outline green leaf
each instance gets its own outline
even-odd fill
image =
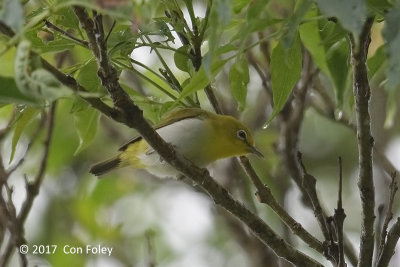
[[[100,112],[93,108],[89,108],[79,112],[74,113],[75,128],[76,128],[79,138],[79,145],[74,153],[76,155],[87,147],[95,137],[97,130],[100,117]]]
[[[30,41],[32,46],[35,50],[36,51],[42,53],[40,54],[59,52],[67,50],[71,50],[76,44],[70,40],[63,38],[61,38],[59,34],[56,34],[52,37],[56,38],[56,39],[49,41],[44,40],[38,37],[39,33],[43,33],[43,31],[40,31],[41,27],[36,27],[32,29],[28,31],[27,31],[25,35],[26,39]]]
[[[384,45],[382,45],[375,51],[374,55],[367,60],[368,73],[369,79],[372,79],[376,73],[382,66],[383,64],[386,60],[387,59]]]
[[[37,101],[37,100],[31,97],[25,95],[20,92],[15,82],[14,78],[0,76],[0,103],[2,104],[11,103],[24,104],[33,105],[37,105],[41,103]]]
[[[236,101],[238,102],[239,106],[239,110],[243,110],[244,109],[246,104],[247,90],[247,83],[248,85],[250,79],[249,74],[249,70],[247,61],[243,58],[241,58],[236,61],[231,67],[229,74],[230,85],[231,87],[232,93]]]
[[[313,60],[326,76],[330,78],[334,85],[338,106],[342,105],[344,92],[347,87],[348,75],[350,69],[349,62],[349,55],[350,51],[346,39],[344,30],[340,27],[331,22],[324,20],[320,21],[313,19],[319,15],[317,10],[313,8],[306,14],[305,18],[310,20],[301,25],[299,29],[301,40],[305,47],[310,53],[313,59]]]
[[[74,10],[70,7],[65,7],[67,8],[62,8],[57,10],[54,15],[55,19],[54,24],[58,26],[62,26],[66,28],[66,30],[78,30],[79,28],[79,22],[77,17],[73,11]]]
[[[26,108],[22,110],[20,114],[17,115],[17,117],[16,121],[14,125],[15,128],[12,140],[11,150],[10,161],[9,159],[9,164],[11,163],[13,159],[15,154],[15,150],[19,140],[24,130],[31,120],[38,114],[39,110],[31,107],[26,107]]]
[[[367,0],[368,9],[373,11],[375,14],[384,15],[388,9],[392,7],[392,4],[389,2],[393,2],[389,0]]]
[[[388,129],[393,128],[393,127],[395,124],[397,116],[396,117],[398,107],[397,102],[398,97],[396,97],[396,91],[390,91],[387,98],[386,111],[386,118],[384,124],[384,129]]]
[[[299,78],[300,78],[302,65],[302,57],[300,40],[297,34],[290,47],[289,46],[286,50],[280,41],[277,46],[273,49],[271,57],[271,82],[273,94],[274,109],[272,114],[265,126],[267,126],[277,114],[281,111]]]
[[[97,73],[98,68],[96,60],[92,59],[88,61],[80,69],[76,76],[77,82],[83,86],[84,88],[90,92],[99,92],[99,89],[101,86]]]
[[[89,108],[89,104],[81,97],[79,96],[75,96],[71,106],[70,111],[71,114],[85,110]]]
[[[336,95],[338,106],[341,106],[343,102],[343,98],[349,76],[350,66],[349,58],[350,54],[350,48],[347,40],[348,39],[344,38],[331,46],[327,52],[327,64],[331,74],[331,78],[335,86],[336,91]]]
[[[211,65],[210,75],[207,75],[204,66],[201,66],[198,72],[195,73],[186,86],[184,86],[180,96],[180,100],[181,99],[194,93],[199,90],[201,90],[205,88],[212,80],[222,69],[225,64],[228,60],[224,60],[218,59],[214,61],[213,61]]]
[[[215,56],[215,52],[219,46],[220,40],[225,28],[229,23],[231,19],[231,6],[227,0],[218,0],[213,2],[209,16],[208,29],[207,28],[208,36],[208,50],[207,54],[203,57],[202,64],[208,77],[211,76],[211,71],[213,59]]]
[[[330,0],[316,0],[317,3],[321,11],[329,17],[333,17],[337,18],[339,22],[343,27],[349,31],[355,35],[353,36],[358,36],[362,29],[364,23],[366,19],[367,13],[366,5],[364,1],[354,0],[338,0],[334,1]]]
[[[324,44],[325,50],[327,50],[333,45],[344,38],[346,38],[348,34],[348,32],[342,28],[339,24],[332,21],[329,21],[326,19],[319,22],[320,28],[320,33],[322,40],[322,42],[323,46]]]
[[[240,24],[242,25],[237,32],[231,39],[230,42],[237,40],[240,40],[242,43],[246,41],[247,37],[253,32],[258,31],[265,30],[265,28],[281,20],[274,19],[267,15],[268,8],[268,4],[269,0],[259,0],[255,1],[252,1],[247,10],[247,20]]]
[[[287,24],[288,29],[286,34],[284,38],[283,39],[283,44],[285,48],[289,47],[295,36],[295,35],[298,31],[301,21],[309,9],[312,3],[311,0],[301,0],[296,3],[296,8],[294,13],[289,20]]]
[[[299,28],[300,37],[302,42],[305,47],[309,52],[315,63],[329,78],[330,72],[327,65],[327,61],[325,47],[323,46],[322,39],[320,32],[319,22],[316,20],[311,20],[302,24]],[[306,19],[311,19],[318,16],[318,12],[316,8],[312,8],[305,16]]]
[[[142,25],[140,28],[141,34],[152,35],[157,35],[162,36],[167,38],[167,39],[163,41],[171,41],[173,42],[175,38],[174,37],[171,32],[171,31],[168,26],[164,21],[160,20],[155,20],[157,21],[148,24]]]
[[[386,70],[387,81],[384,87],[388,90],[392,90],[400,85],[400,55],[399,51],[400,43],[400,30],[399,26],[400,20],[400,2],[398,2],[394,8],[386,15],[386,22],[382,33],[385,40],[387,44],[387,50],[388,66]]]
[[[131,25],[124,25],[118,24],[120,25],[116,25],[110,36],[108,40],[108,45],[111,49],[109,50],[109,54],[112,55],[118,52],[117,54],[123,56],[129,57],[133,50],[137,39],[137,38],[138,37],[133,35]]]
[[[0,62],[1,60],[0,69],[0,74],[4,76],[8,76],[13,77],[15,72],[15,68],[14,65],[16,49],[14,47],[9,49],[6,52],[0,56]],[[6,49],[6,44],[5,44],[0,41],[0,51],[4,51],[5,47]]]
[[[256,21],[263,19],[268,7],[267,5],[269,1],[270,0],[254,0],[249,6],[247,12],[247,20],[249,21],[249,25],[250,25]]]
[[[189,45],[185,45],[181,47],[174,53],[174,59],[176,67],[181,70],[185,72],[189,73],[190,67],[189,69],[189,64],[191,64],[191,62],[188,56],[188,53],[190,49],[190,47]]]
[[[24,23],[24,13],[23,8],[20,2],[21,1],[11,0],[5,0],[3,4],[3,8],[0,11],[0,20],[13,29],[14,31],[19,32],[21,29]]]
[[[250,0],[234,0],[233,8],[233,12],[237,14],[237,13],[241,13],[240,12],[244,7],[250,3]]]

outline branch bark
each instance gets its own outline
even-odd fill
[[[360,253],[358,266],[363,267],[372,266],[372,260],[374,248],[375,194],[374,189],[372,163],[373,147],[374,142],[371,133],[371,125],[369,109],[369,102],[371,93],[367,73],[366,61],[370,40],[370,32],[374,19],[373,17],[367,19],[361,33],[356,43],[353,37],[350,37],[351,49],[351,56],[353,68],[353,90],[355,103],[357,126],[357,131],[359,158],[359,169],[358,186],[360,191],[360,195],[362,203],[362,218],[360,244]]]
[[[292,231],[296,235],[312,248],[319,252],[319,253],[324,254],[324,249],[323,244],[305,229],[303,228],[301,224],[291,217],[287,212],[278,202],[272,194],[271,190],[268,186],[264,185],[256,173],[247,157],[241,156],[240,160],[248,176],[251,180],[257,190],[256,195],[260,202],[266,204],[271,207],[271,208]]]

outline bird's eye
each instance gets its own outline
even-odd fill
[[[247,134],[244,130],[240,129],[242,130],[238,130],[237,133],[238,138],[242,140],[247,140]]]

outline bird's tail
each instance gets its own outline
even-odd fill
[[[92,166],[91,167],[89,172],[97,176],[101,176],[107,173],[112,170],[117,168],[122,167],[121,160],[119,155],[116,156],[112,158],[98,163]]]

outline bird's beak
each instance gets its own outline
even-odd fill
[[[249,144],[249,146],[251,153],[255,154],[256,155],[261,158],[264,158],[264,155],[258,150],[253,146]]]

